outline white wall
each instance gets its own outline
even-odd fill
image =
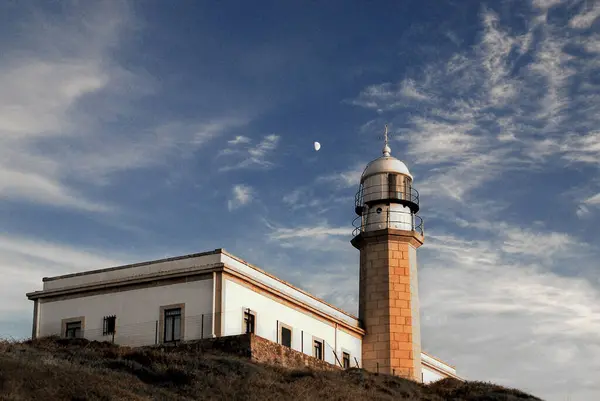
[[[421,360],[435,367],[441,371],[433,369],[422,363],[421,365],[422,369],[424,383],[428,383],[434,381],[440,380],[446,377],[452,377],[451,375],[457,376],[455,367],[453,367],[424,353],[421,353]],[[447,375],[441,372],[448,372]]]
[[[210,336],[212,331],[211,315],[213,306],[213,279],[204,280],[139,289],[100,295],[87,296],[58,301],[44,301],[40,303],[40,317],[39,336],[61,335],[61,320],[67,318],[85,316],[84,336],[91,340],[108,340],[112,338],[102,336],[103,322],[103,316],[117,315],[115,342],[121,344],[135,346],[155,344],[156,321],[160,318],[160,307],[165,305],[185,303],[185,339],[195,339],[201,337],[202,314],[206,314],[204,324],[204,337]]]
[[[322,301],[314,298],[294,288],[287,284],[269,276],[260,271],[253,268],[225,254],[221,254],[221,262],[228,267],[252,278],[270,287],[278,290],[329,315],[341,320],[355,327],[359,327],[359,323],[357,319],[341,311],[326,304]]]
[[[277,341],[278,335],[278,321],[292,327],[292,348],[312,356],[312,335],[326,341],[325,350],[325,360],[330,363],[335,364],[335,357],[332,351],[336,344],[336,329],[334,325],[325,323],[302,312],[296,310],[251,290],[235,282],[224,278],[223,283],[223,309],[224,313],[223,320],[224,335],[234,335],[241,334],[244,330],[242,323],[243,310],[249,308],[257,313],[256,322],[256,335],[272,341]],[[361,363],[361,339],[352,336],[337,329],[337,354],[341,363],[341,349],[349,351],[351,355],[352,366],[354,366],[354,357]],[[304,340],[302,345],[301,341],[302,336]]]
[[[423,383],[425,384],[436,381],[440,380],[446,377],[435,371],[427,367],[422,365]]]

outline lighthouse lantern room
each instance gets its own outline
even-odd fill
[[[355,229],[353,235],[357,235],[361,232],[373,231],[388,228],[401,230],[422,232],[422,219],[415,214],[419,211],[419,193],[412,185],[413,178],[406,165],[401,161],[391,156],[391,150],[388,143],[388,132],[386,124],[384,136],[385,141],[383,151],[383,155],[368,164],[362,174],[359,189],[355,197],[355,211],[358,216],[354,221]]]

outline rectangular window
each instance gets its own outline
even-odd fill
[[[244,311],[244,321],[245,333],[255,333],[256,325],[256,316],[254,312],[253,312],[249,309],[248,309]]]
[[[116,327],[116,316],[112,315],[114,316],[108,316],[104,317],[103,328],[103,335],[110,335],[115,333]]]
[[[81,321],[77,321],[75,322],[70,322],[66,323],[65,328],[65,337],[68,338],[80,338],[81,336],[81,330],[82,326]]]
[[[292,329],[286,326],[281,326],[280,339],[281,337],[281,344],[284,346],[291,348],[292,338]]]
[[[323,358],[323,342],[320,340],[313,340],[313,356],[318,359],[322,360]]]
[[[389,197],[393,199],[396,199],[402,196],[398,193],[398,189],[397,174],[388,173],[388,185]]]
[[[181,340],[181,312],[181,308],[175,308],[171,309],[165,309],[164,314],[164,342],[173,342]]]
[[[342,354],[342,358],[343,368],[346,369],[350,368],[350,354],[346,352],[343,352]]]
[[[403,189],[404,193],[404,199],[406,199],[414,202],[418,199],[414,198],[412,198],[411,187],[411,179],[407,176],[405,176],[404,179]]]

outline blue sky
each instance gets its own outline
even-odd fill
[[[23,293],[42,287],[40,277],[214,249],[221,247],[355,314],[357,309],[358,252],[350,245],[354,195],[364,165],[380,154],[383,125],[390,124],[392,154],[408,163],[420,193],[427,241],[419,252],[424,349],[454,364],[467,378],[497,382],[524,389],[550,400],[589,400],[600,394],[595,374],[600,368],[600,282],[597,276],[600,208],[600,21],[600,6],[594,2],[545,0],[488,2],[467,1],[441,2],[274,2],[181,2],[176,6],[159,1],[115,2],[4,2],[0,7],[0,267],[5,274],[0,286],[0,335],[21,337],[30,334],[32,306]],[[319,152],[313,151],[313,140],[323,144]]]

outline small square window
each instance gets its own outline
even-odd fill
[[[70,322],[66,323],[65,328],[65,337],[68,338],[81,338],[81,332],[82,326],[81,321],[76,321],[74,322]]]

